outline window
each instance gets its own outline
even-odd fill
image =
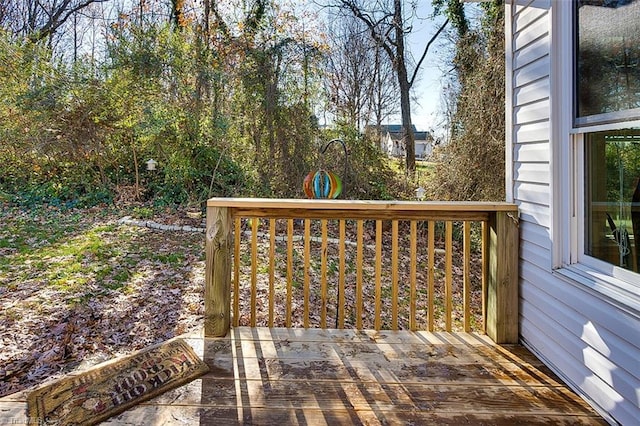
[[[640,117],[640,0],[578,0],[574,12],[575,24],[575,78],[574,125],[584,158],[582,182],[584,199],[582,208],[584,220],[582,254],[621,269],[636,272],[640,272],[640,128],[637,121]]]
[[[581,0],[576,2],[577,82],[576,86],[576,125],[627,120],[640,117],[640,0]]]
[[[636,272],[640,271],[640,201],[640,130],[619,130],[588,133],[585,137],[585,233],[584,237],[586,254],[614,265]]]

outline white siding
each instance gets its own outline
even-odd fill
[[[565,242],[553,240],[553,217],[561,212],[560,206],[553,206],[552,188],[559,180],[552,173],[553,152],[552,135],[557,134],[558,117],[551,117],[552,104],[560,95],[552,96],[554,61],[552,22],[556,23],[553,9],[559,4],[555,0],[513,0],[507,3],[507,72],[507,121],[511,126],[508,132],[511,183],[507,191],[520,208],[520,332],[523,342],[610,420],[637,426],[640,416],[640,314],[625,310],[605,297],[581,284],[553,271],[553,248]]]

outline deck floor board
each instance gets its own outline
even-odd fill
[[[594,425],[606,423],[532,354],[520,345],[495,345],[485,336],[469,333],[383,332],[347,330],[233,328],[226,338],[204,339],[201,331],[184,336],[210,367],[210,372],[197,380],[159,396],[103,423],[107,425],[219,425],[236,424],[259,425],[325,425],[466,424],[539,424]],[[25,418],[26,391],[0,399],[0,418],[11,418],[14,424]]]

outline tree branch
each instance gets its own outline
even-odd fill
[[[445,28],[448,24],[449,20],[447,18],[445,21],[435,34],[434,34],[425,47],[422,55],[415,68],[411,78],[409,82],[409,87],[412,87],[422,63],[424,60],[432,43],[436,40],[439,35]]]
[[[40,41],[52,34],[61,26],[62,26],[73,13],[77,12],[94,3],[99,3],[109,1],[107,0],[86,0],[77,4],[69,9],[66,9],[72,0],[65,0],[57,9],[52,11],[49,15],[49,19],[40,29],[35,31],[29,38],[33,41]]]
[[[394,50],[385,39],[388,39],[388,33],[383,36],[378,33],[376,29],[381,22],[388,18],[393,16],[392,14],[388,13],[376,22],[367,14],[350,1],[342,0],[341,2],[343,6],[347,8],[369,28],[372,37],[387,53],[391,61],[395,62],[395,55]]]

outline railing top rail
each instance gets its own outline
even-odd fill
[[[212,198],[207,201],[207,207],[225,207],[245,209],[278,209],[333,210],[349,210],[353,211],[366,210],[417,212],[441,211],[460,212],[494,212],[498,211],[517,212],[518,208],[515,204],[503,202],[435,201],[397,201],[375,200],[337,200],[315,199],[276,199],[254,198]]]

